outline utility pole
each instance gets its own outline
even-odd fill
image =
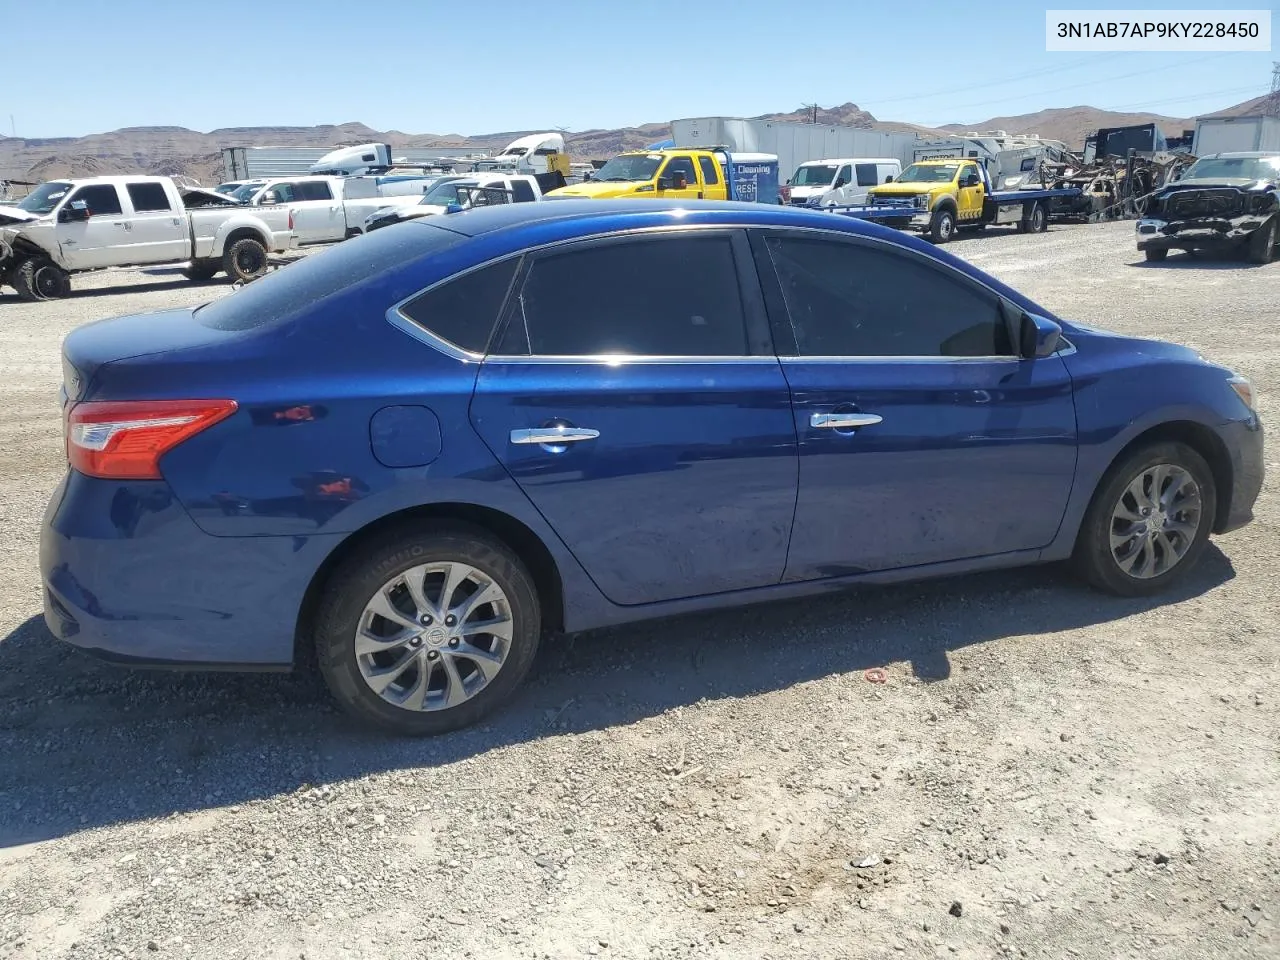
[[[1270,93],[1268,97],[1263,111],[1266,116],[1273,117],[1280,117],[1280,61],[1273,61],[1273,73]]]
[[[10,114],[11,128],[11,132],[12,136],[16,137],[16,125],[13,113]]]
[[[811,120],[809,121],[813,124],[817,124],[817,120],[818,104],[814,103],[806,103],[802,104],[802,108],[810,110]]]

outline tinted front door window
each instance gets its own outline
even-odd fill
[[[767,242],[794,330],[799,353],[808,356],[898,356],[945,357],[1010,355],[1010,336],[995,299],[944,273],[942,268],[924,264],[908,256],[885,249],[813,239],[774,237]]]

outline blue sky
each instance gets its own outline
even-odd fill
[[[594,0],[380,3],[330,2],[200,5],[123,0],[10,3],[5,14],[4,83],[0,85],[0,131],[27,137],[73,136],[139,125],[178,125],[204,131],[225,126],[304,125],[353,121],[413,133],[483,133],[517,129],[610,127],[709,115],[748,115],[853,101],[879,118],[928,124],[963,123],[1075,104],[1193,117],[1267,91],[1274,53],[1049,53],[1044,51],[1045,8],[1204,9],[1214,3],[1130,0],[1122,5],[1059,0],[1042,4],[924,0],[807,0],[799,4],[742,0],[725,3],[665,0],[625,3]],[[1280,27],[1274,4],[1239,2],[1231,6],[1273,10],[1273,29]]]

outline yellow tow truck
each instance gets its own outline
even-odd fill
[[[549,191],[547,198],[646,198],[723,200],[730,199],[776,203],[778,186],[778,159],[777,155],[733,153],[721,148],[699,149],[668,148],[625,152],[609,160],[586,181]]]
[[[877,212],[870,218],[919,230],[935,243],[944,243],[952,239],[957,229],[981,229],[989,224],[1014,224],[1019,232],[1043,232],[1048,227],[1050,202],[1058,198],[1079,195],[1077,188],[1038,189],[1032,188],[994,192],[986,169],[980,161],[966,158],[919,159],[905,169],[895,182],[870,188],[866,204]],[[900,215],[881,209],[891,204],[903,208]]]

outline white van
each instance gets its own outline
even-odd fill
[[[800,206],[834,206],[863,204],[869,188],[891,182],[901,174],[900,160],[889,158],[842,158],[810,161],[800,164],[789,182],[790,204]]]

